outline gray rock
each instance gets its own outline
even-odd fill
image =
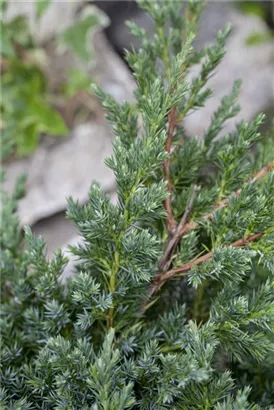
[[[125,24],[126,20],[131,20],[142,26],[146,31],[149,38],[152,38],[154,31],[153,23],[150,17],[143,10],[139,8],[134,0],[114,0],[110,1],[100,0],[93,2],[107,14],[111,22],[106,29],[107,37],[111,43],[119,53],[123,53],[123,49],[129,49],[133,46],[138,49],[140,46],[139,40],[133,36]],[[199,31],[197,35],[196,45],[198,48],[202,47],[205,43],[214,41],[218,30],[222,29],[227,23],[233,20],[233,16],[235,12],[235,7],[237,0],[233,2],[225,0],[207,2],[206,6],[202,13],[199,23]],[[267,18],[271,26],[271,7],[270,3],[266,1],[262,1],[262,6],[268,15]],[[182,12],[188,3],[182,0]],[[243,19],[247,16],[243,15]]]
[[[83,203],[87,200],[87,194],[92,180],[99,182],[104,190],[108,191],[114,189],[114,176],[104,164],[104,159],[111,154],[111,143],[112,145],[111,132],[105,123],[92,122],[92,123],[79,125],[73,132],[70,138],[64,138],[62,142],[52,147],[44,146],[39,146],[34,155],[29,158],[19,160],[9,165],[7,171],[7,183],[11,186],[13,185],[16,177],[26,171],[28,177],[26,195],[19,203],[19,214],[22,224],[31,225],[40,219],[47,217],[66,208],[66,197],[71,195]]]
[[[228,121],[221,135],[234,130],[236,123],[242,120],[251,121],[259,112],[269,111],[270,107],[274,108],[274,45],[273,41],[266,42],[258,45],[248,46],[246,42],[249,36],[253,33],[267,34],[267,28],[263,21],[255,16],[247,16],[240,14],[231,8],[229,13],[225,14],[232,25],[232,32],[227,43],[227,52],[223,60],[216,70],[216,74],[207,82],[207,87],[211,87],[214,91],[212,96],[207,102],[204,108],[197,111],[187,117],[184,121],[185,128],[190,135],[202,135],[210,123],[212,115],[219,105],[222,97],[230,93],[235,79],[242,79],[242,85],[238,101],[242,109],[238,116]],[[189,77],[196,75],[199,71],[199,67],[194,68]],[[201,41],[198,36],[198,41]]]
[[[35,235],[41,235],[45,239],[46,245],[46,253],[50,258],[58,248],[59,249],[72,240],[71,238],[77,237],[77,229],[73,222],[69,221],[66,217],[66,212],[62,211],[62,212],[54,214],[47,218],[40,220],[32,226],[32,230]]]

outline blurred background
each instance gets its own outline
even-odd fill
[[[153,36],[153,26],[147,15],[139,9],[135,1],[62,1],[54,0],[26,1],[1,1],[1,146],[2,164],[6,169],[6,188],[11,191],[16,179],[23,172],[27,177],[25,197],[20,201],[19,214],[22,225],[31,225],[37,234],[42,234],[47,240],[47,250],[50,255],[58,248],[79,240],[74,226],[65,218],[66,198],[70,195],[85,204],[91,182],[96,180],[115,201],[115,183],[113,175],[104,164],[104,158],[111,154],[113,137],[111,126],[105,121],[103,108],[90,90],[90,83],[95,81],[118,102],[134,100],[134,81],[130,70],[124,60],[124,50],[140,46],[137,40],[131,36],[125,24],[125,20],[132,19],[145,28],[149,36]],[[267,112],[266,130],[273,119],[274,105],[274,3],[270,1],[209,1],[201,17],[195,48],[200,48],[214,41],[217,31],[230,22],[232,26],[232,32],[227,44],[227,53],[215,76],[211,78],[209,85],[215,91],[204,108],[193,113],[183,122],[188,135],[200,135],[207,126],[222,97],[230,92],[234,81],[240,77],[243,81],[240,95],[241,113],[234,119],[229,121],[224,132],[233,132],[235,125],[240,119],[251,120],[260,112]]]

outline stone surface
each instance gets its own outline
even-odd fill
[[[62,248],[66,244],[72,240],[72,238],[77,237],[77,229],[73,222],[69,221],[66,217],[66,212],[60,212],[50,216],[49,218],[45,218],[39,221],[32,226],[32,229],[35,235],[42,235],[46,242],[46,252],[48,256],[52,256],[56,250]]]
[[[243,119],[250,122],[259,112],[270,111],[274,112],[274,45],[273,41],[266,42],[258,45],[248,46],[246,42],[249,36],[254,33],[267,33],[267,28],[263,21],[255,16],[247,16],[240,14],[233,9],[230,5],[225,17],[232,25],[232,32],[227,43],[227,52],[224,58],[216,70],[216,74],[207,82],[207,87],[211,87],[214,91],[212,96],[207,102],[204,108],[196,111],[185,119],[184,124],[188,133],[192,135],[202,135],[210,123],[212,115],[219,105],[222,97],[230,93],[235,79],[242,79],[242,85],[238,101],[241,106],[241,111],[237,116],[226,123],[221,135],[234,130],[236,123]],[[210,15],[208,15],[208,25],[204,24],[198,37],[198,45],[201,45],[201,33],[208,27],[210,20]],[[199,70],[198,66],[190,75],[195,75]],[[220,19],[214,30],[219,29]],[[215,32],[212,28],[211,35]]]
[[[93,122],[91,123],[79,125],[73,132],[70,138],[66,138],[60,143],[52,147],[44,146],[39,146],[34,155],[29,158],[23,159],[9,165],[7,171],[7,183],[12,186],[17,176],[26,171],[28,177],[27,182],[27,195],[19,202],[19,214],[22,224],[26,224],[31,225],[40,219],[47,217],[66,208],[66,198],[70,195],[78,199],[82,203],[86,202],[89,187],[93,179],[99,182],[104,190],[109,191],[114,190],[114,179],[112,174],[108,168],[104,165],[104,158],[111,154],[111,145],[112,143],[110,129],[104,123]]]

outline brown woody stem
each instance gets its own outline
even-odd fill
[[[197,194],[200,189],[201,188],[196,185],[195,185],[191,196],[186,208],[183,216],[174,234],[170,239],[167,244],[159,263],[159,271],[162,272],[168,269],[170,265],[171,261],[171,256],[173,252],[173,251],[177,246],[181,238],[181,232],[188,221],[194,204],[195,199]]]
[[[200,264],[212,258],[213,253],[211,252],[210,252],[198,258],[193,260],[193,261],[178,267],[170,270],[161,275],[160,282],[164,282],[178,274],[186,272],[190,270],[195,266]],[[236,247],[243,247],[256,240],[265,234],[265,232],[261,232],[254,234],[249,237],[240,239],[234,242],[227,246]]]
[[[156,277],[152,284],[151,290],[147,298],[147,302],[143,306],[143,313],[146,309],[147,304],[151,299],[160,289],[168,280],[172,279],[177,276],[185,275],[188,272],[195,266],[199,265],[208,260],[212,258],[214,252],[210,252],[189,262],[183,265],[160,274],[156,276]],[[240,239],[226,246],[237,247],[243,247],[265,235],[265,232],[259,232],[248,237]]]

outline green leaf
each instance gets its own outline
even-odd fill
[[[1,137],[0,142],[1,150],[1,160],[3,161],[7,159],[12,152],[14,148],[14,138],[13,133],[11,127],[6,127],[8,128],[3,127],[5,128],[1,129],[0,135]]]
[[[52,0],[36,0],[36,18],[40,19],[46,11],[50,5]]]
[[[2,15],[6,12],[7,8],[7,4],[8,4],[7,0],[1,0],[0,3],[0,10]]]
[[[40,99],[35,100],[31,101],[28,108],[30,116],[28,120],[32,119],[37,122],[37,127],[40,132],[45,132],[51,135],[55,135],[57,136],[62,135],[66,135],[68,132],[68,130],[63,119],[55,110],[55,109],[45,103]]]
[[[256,32],[252,34],[246,39],[246,44],[249,46],[255,46],[269,41],[273,40],[273,34],[269,33],[260,33]]]
[[[0,26],[1,32],[1,56],[14,57],[15,54],[12,42],[10,37],[9,32],[6,26],[2,21]]]
[[[79,91],[82,90],[90,91],[90,87],[91,79],[81,70],[71,70],[68,76],[68,81],[64,91],[66,96],[72,96]]]
[[[32,39],[27,18],[25,15],[19,15],[7,22],[6,27],[9,33],[10,38],[21,46],[25,48],[31,47],[33,44],[33,39]]]
[[[238,1],[240,2],[236,2],[236,4],[241,11],[246,14],[250,14],[258,16],[262,18],[265,18],[266,16],[266,10],[263,4],[259,1]]]
[[[89,62],[91,55],[91,48],[90,43],[88,40],[88,34],[98,29],[106,26],[108,21],[104,13],[100,11],[95,7],[91,7],[85,11],[85,12],[81,17],[62,33],[60,41],[62,46],[64,46],[69,49],[80,59],[85,62]]]
[[[32,153],[36,147],[38,142],[38,137],[39,135],[37,131],[37,126],[34,122],[26,127],[25,127],[20,134],[16,139],[16,145],[17,143],[16,152],[18,156],[24,156],[28,155]]]

